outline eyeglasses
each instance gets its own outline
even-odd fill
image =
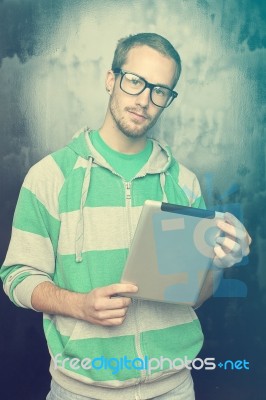
[[[146,88],[150,88],[150,98],[153,104],[159,107],[164,108],[168,107],[172,102],[178,95],[178,93],[172,90],[165,86],[158,85],[152,84],[148,82],[143,78],[133,73],[125,71],[119,68],[116,68],[112,71],[116,74],[121,74],[120,86],[121,90],[130,95],[138,95],[142,93]]]

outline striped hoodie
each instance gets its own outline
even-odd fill
[[[148,161],[131,182],[125,182],[96,150],[91,143],[88,128],[76,134],[66,147],[46,157],[32,167],[25,178],[19,197],[14,217],[11,241],[1,272],[5,292],[17,306],[32,308],[31,301],[32,292],[39,283],[47,281],[71,291],[86,293],[95,288],[119,282],[127,256],[128,251],[143,204],[146,199],[165,201],[176,204],[204,208],[197,177],[172,157],[169,147],[153,139],[153,151]],[[196,314],[190,306],[169,304],[133,299],[122,326],[103,327],[69,317],[43,314],[44,330],[51,358],[50,372],[59,385],[77,394],[107,400],[148,398],[162,394],[181,384],[189,373],[187,368],[173,368],[166,360],[186,359],[193,360],[202,347],[203,335]],[[149,370],[145,361],[164,357],[165,361],[160,368]]]

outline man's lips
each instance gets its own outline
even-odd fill
[[[133,116],[137,117],[139,119],[148,119],[150,118],[146,115],[141,113],[134,110],[129,110],[131,109],[127,110],[129,113],[133,114]]]

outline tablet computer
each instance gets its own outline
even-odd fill
[[[139,287],[138,293],[122,294],[126,296],[149,300],[181,304],[195,305],[205,281],[206,276],[214,257],[214,248],[216,237],[222,233],[216,225],[216,218],[223,219],[224,214],[220,212],[189,207],[155,201],[147,200],[144,204],[129,252],[121,279],[121,283],[130,282],[135,284]]]

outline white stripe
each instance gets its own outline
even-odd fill
[[[26,308],[30,308],[34,310],[31,301],[32,294],[35,288],[40,284],[44,282],[48,282],[52,283],[50,277],[44,274],[40,274],[37,270],[31,270],[31,275],[26,277],[25,279],[16,286],[13,292],[13,296],[15,301],[18,305]]]
[[[85,207],[83,212],[84,224],[84,240],[83,251],[92,251],[111,250],[123,248],[127,248],[129,245],[129,238],[127,216],[127,212],[125,207]],[[79,210],[67,213],[61,214],[61,233],[58,248],[58,252],[63,255],[75,254],[76,231],[79,218]],[[131,221],[133,232],[134,232],[138,221],[142,206],[131,208]]]
[[[136,334],[135,318],[137,317],[139,324],[139,328],[141,332],[146,331],[162,329],[183,324],[190,323],[197,318],[195,312],[191,307],[184,305],[178,305],[154,302],[142,301],[138,301],[137,310],[135,305],[129,306],[126,317],[122,325],[118,326],[104,327],[99,325],[95,325],[81,320],[77,321],[73,319],[60,316],[56,316],[56,327],[60,334],[65,336],[69,336],[71,340],[102,338],[116,337]]]
[[[83,321],[79,321],[75,328],[71,338],[73,340],[88,338],[106,338],[116,336],[135,335],[136,333],[135,321],[136,315],[139,322],[139,328],[141,332],[152,330],[157,330],[192,322],[193,320],[193,315],[189,306],[181,306],[159,303],[154,302],[151,307],[151,302],[143,301],[138,303],[137,307],[140,314],[136,313],[135,305],[131,305],[128,309],[127,315],[122,325],[110,327],[102,327],[87,323]]]
[[[55,264],[53,247],[51,242],[49,238],[45,238],[39,235],[32,233],[27,232],[14,228],[12,230],[12,239],[10,243],[4,264],[6,266],[15,265],[20,264],[32,267],[47,273],[52,273],[54,270],[54,264]]]
[[[40,161],[31,168],[24,181],[23,186],[29,190],[36,195],[37,199],[43,204],[48,211],[50,215],[59,220],[58,213],[58,196],[64,182],[64,177],[62,172],[55,161],[51,156],[47,156]]]

